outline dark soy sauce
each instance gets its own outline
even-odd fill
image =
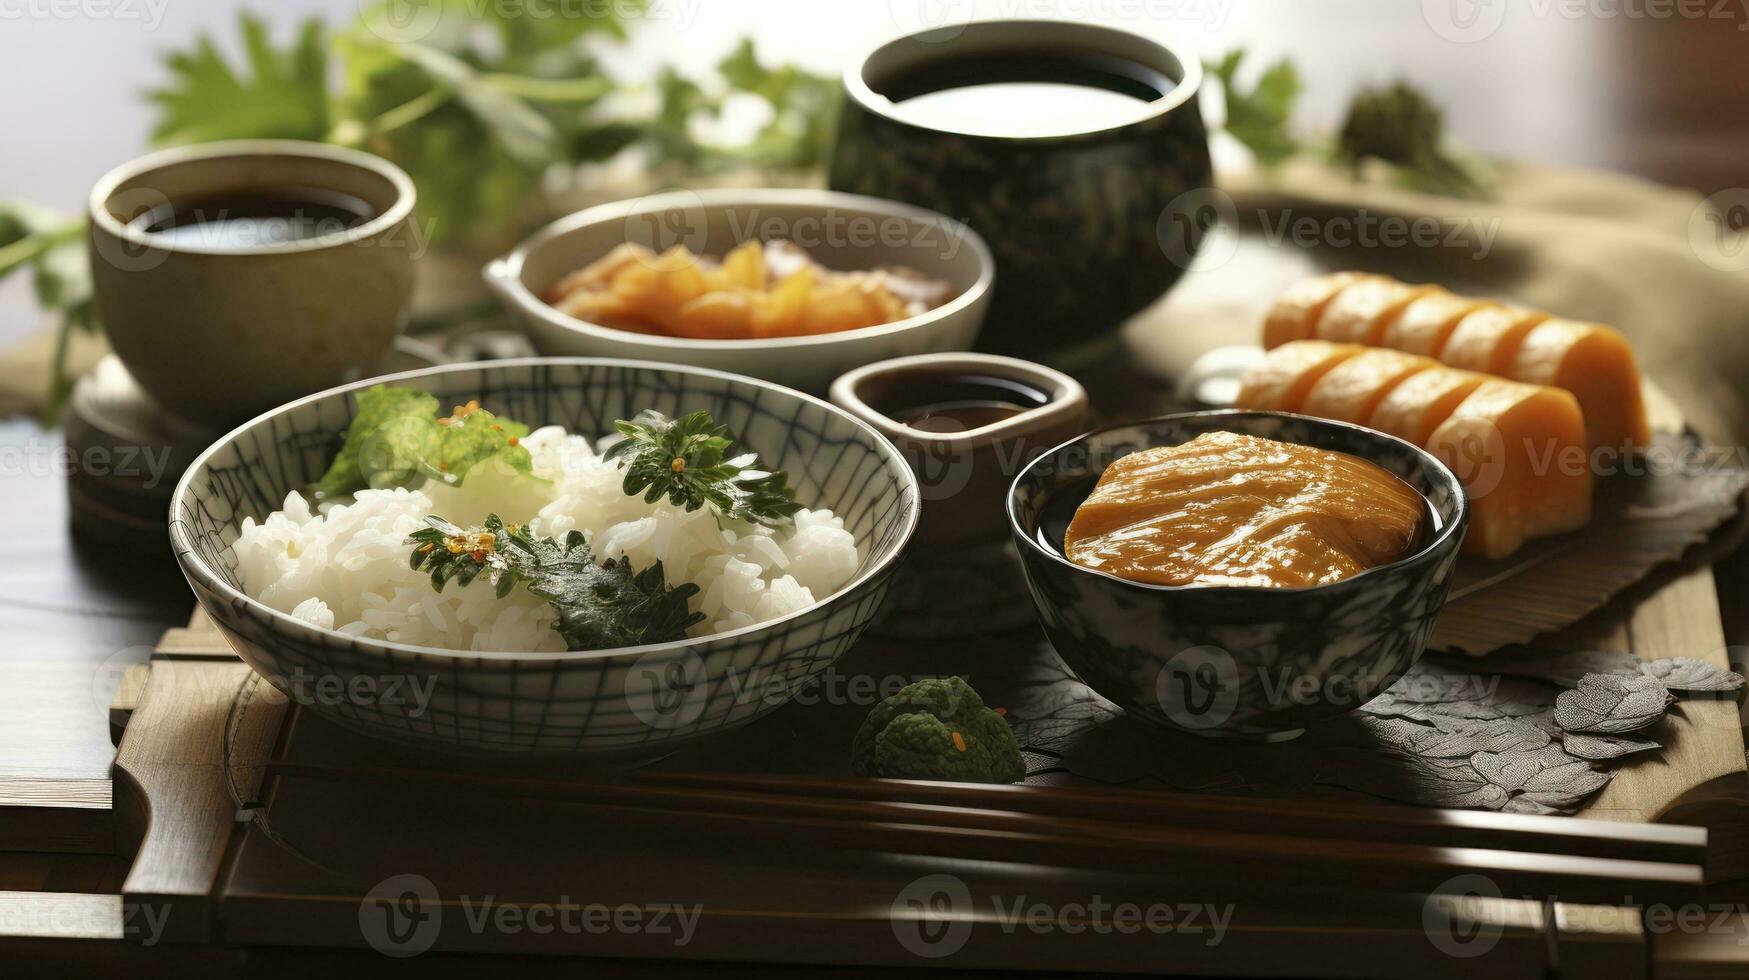
[[[130,227],[164,239],[167,244],[228,248],[270,247],[341,233],[375,218],[375,210],[365,201],[345,194],[313,188],[283,187],[240,191],[172,202],[134,218]]]
[[[1131,123],[1145,114],[1146,104],[1159,99],[1176,86],[1168,76],[1144,65],[1115,56],[1092,54],[1073,56],[1052,52],[949,60],[919,67],[883,87],[882,93],[895,103],[894,115],[922,127],[981,136],[1038,137],[1096,131]]]
[[[1024,382],[997,376],[963,373],[939,373],[896,378],[886,383],[869,402],[876,411],[902,424],[927,432],[961,432],[993,424],[1048,404],[1051,399],[1048,393]]]

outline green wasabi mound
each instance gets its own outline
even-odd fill
[[[993,783],[1016,783],[1026,774],[1017,742],[1005,717],[987,706],[962,677],[929,678],[910,684],[875,707],[863,723],[852,744],[852,771],[870,777]]]

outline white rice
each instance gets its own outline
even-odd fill
[[[749,524],[723,529],[708,508],[687,512],[662,500],[652,505],[623,493],[621,467],[603,460],[589,441],[555,426],[538,429],[521,441],[533,457],[535,474],[552,483],[534,486],[476,466],[459,489],[427,482],[421,489],[361,490],[353,503],[330,506],[318,514],[297,491],[288,495],[282,508],[259,523],[245,517],[234,546],[241,585],[255,599],[320,627],[402,643],[470,650],[562,651],[550,605],[519,587],[500,600],[483,576],[465,588],[453,582],[436,593],[427,574],[411,569],[408,536],[432,513],[465,527],[495,512],[508,522],[526,520],[533,535],[558,537],[581,528],[600,560],[628,556],[635,570],[661,560],[670,586],[692,581],[700,587],[690,606],[706,616],[691,635],[705,635],[765,622],[805,608],[848,583],[859,563],[857,540],[829,510],[801,510],[795,515],[794,528],[778,533]]]

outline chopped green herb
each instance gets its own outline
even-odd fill
[[[605,452],[606,460],[626,459],[623,489],[628,496],[642,495],[647,503],[664,498],[690,512],[708,505],[721,519],[746,521],[774,528],[788,523],[800,507],[784,473],[759,470],[756,453],[730,455],[735,446],[724,427],[717,427],[709,413],[702,410],[674,419],[648,409],[630,421],[618,420],[614,425],[624,437]]]
[[[700,590],[692,582],[669,588],[661,561],[634,574],[626,557],[597,563],[581,531],[573,530],[562,540],[532,537],[524,527],[506,524],[494,513],[480,527],[462,528],[434,516],[426,519],[429,526],[411,534],[411,568],[429,572],[433,586],[439,593],[450,580],[466,586],[484,573],[501,599],[520,583],[550,604],[558,614],[553,626],[571,651],[608,649],[685,639],[687,629],[704,619],[704,614],[689,612],[688,600]]]

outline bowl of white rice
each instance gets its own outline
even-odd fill
[[[353,731],[411,746],[463,753],[637,760],[663,755],[687,741],[746,724],[786,703],[850,647],[873,618],[917,521],[919,489],[894,445],[852,416],[818,399],[755,379],[707,370],[635,361],[541,358],[432,368],[340,387],[286,405],[237,428],[201,454],[175,490],[169,527],[176,555],[200,603],[244,660],[290,699]],[[499,514],[532,539],[583,541],[595,560],[639,574],[659,565],[685,626],[662,643],[569,650],[555,602],[487,573],[435,587],[410,538],[436,518],[468,528]],[[529,429],[517,440],[529,480],[490,480],[480,468],[459,482],[417,478],[377,482],[341,497],[314,493],[353,426],[362,397],[381,384],[426,392],[442,406],[475,404]],[[625,492],[626,462],[605,452],[619,438],[614,423],[653,411],[672,419],[705,410],[764,471],[785,473],[795,500],[782,520],[759,522]]]

